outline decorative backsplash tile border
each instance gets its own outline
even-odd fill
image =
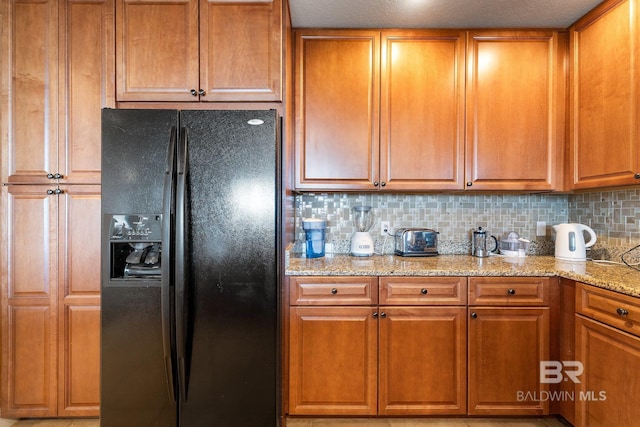
[[[404,194],[369,193],[299,194],[295,196],[295,224],[297,244],[293,248],[293,252],[302,252],[304,233],[301,227],[302,219],[308,217],[327,219],[326,241],[330,244],[328,250],[338,253],[348,253],[351,236],[355,230],[351,208],[358,205],[371,205],[375,220],[371,233],[375,240],[377,253],[393,253],[393,238],[380,236],[380,220],[389,221],[393,229],[409,227],[427,227],[439,232],[438,245],[440,254],[470,254],[471,232],[481,226],[497,237],[506,232],[513,231],[532,241],[529,251],[531,255],[553,255],[554,247],[552,225],[567,222],[580,222],[592,227],[598,236],[598,241],[591,255],[600,258],[616,257],[621,253],[640,243],[640,189],[622,190],[572,194],[531,194],[521,195],[499,194]],[[539,220],[547,223],[546,237],[536,237],[536,224]]]

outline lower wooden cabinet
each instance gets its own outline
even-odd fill
[[[576,427],[632,426],[637,425],[640,418],[640,407],[637,403],[637,397],[640,393],[640,378],[637,373],[640,372],[640,306],[638,299],[579,283],[576,287],[576,353],[576,360],[582,363],[583,370],[577,384],[574,398],[576,403]]]
[[[377,410],[377,320],[374,307],[291,307],[290,312],[290,328],[289,413],[299,415],[375,415]]]
[[[539,380],[539,370],[540,362],[549,358],[549,309],[545,307],[502,308],[470,307],[469,311],[468,358],[469,370],[468,387],[469,415],[543,415],[549,413],[548,401],[540,398],[542,391],[548,391],[548,384],[541,384]]]
[[[289,338],[289,415],[442,415],[466,413],[466,278],[426,278],[290,277]]]
[[[547,277],[308,277],[289,277],[288,384],[288,414],[325,416],[424,416],[431,415],[526,416],[560,414],[573,421],[574,405],[576,427],[615,425],[634,425],[640,414],[632,399],[640,393],[640,379],[628,373],[640,371],[640,303],[634,298],[578,283]],[[581,383],[566,384],[570,379],[564,372],[561,385],[553,375],[541,374],[545,362],[554,364],[581,360],[585,368]],[[550,402],[560,395],[571,402]]]
[[[378,414],[387,415],[466,414],[466,309],[462,307],[381,307],[379,326],[379,393]]]
[[[63,192],[49,195],[45,186],[26,186],[3,187],[2,219],[3,241],[8,243],[2,250],[3,258],[9,264],[2,266],[2,417],[99,416],[100,259],[100,186],[69,186],[58,188]]]
[[[549,385],[540,381],[540,362],[550,358],[549,299],[549,277],[479,277],[469,279],[468,373],[468,414],[473,415],[545,415],[549,413],[549,401],[541,398],[541,392],[549,391]]]

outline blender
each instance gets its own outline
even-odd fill
[[[356,206],[352,208],[356,231],[353,235],[351,241],[351,255],[353,256],[366,257],[374,255],[374,241],[369,231],[373,224],[373,217],[371,213],[371,206]]]

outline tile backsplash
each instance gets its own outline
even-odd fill
[[[440,254],[470,254],[471,231],[481,226],[498,237],[504,232],[515,231],[522,237],[531,240],[530,254],[548,255],[553,253],[553,238],[552,225],[567,222],[581,222],[593,228],[598,236],[599,257],[608,257],[612,249],[619,252],[640,244],[640,189],[572,194],[528,194],[522,195],[500,194],[402,194],[366,193],[298,194],[295,200],[296,224],[296,244],[293,251],[301,251],[304,234],[301,227],[302,218],[311,217],[327,219],[326,241],[330,244],[328,249],[336,253],[349,253],[350,237],[355,230],[352,218],[352,207],[359,205],[370,205],[376,220],[371,232],[376,242],[376,252],[393,253],[393,237],[386,239],[380,235],[380,220],[389,221],[393,229],[408,227],[427,227],[439,232],[438,245]],[[547,224],[545,237],[536,237],[536,223],[543,220]]]

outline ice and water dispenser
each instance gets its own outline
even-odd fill
[[[158,280],[161,276],[161,263],[162,215],[156,214],[150,215],[109,215],[109,240],[110,262],[110,277],[111,281],[144,279],[151,280]]]

